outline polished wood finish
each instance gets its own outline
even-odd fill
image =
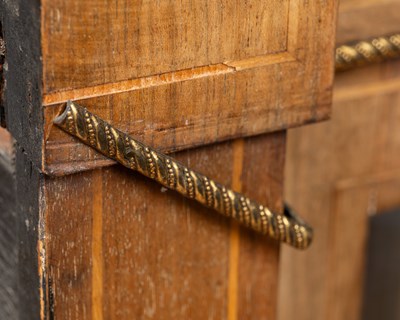
[[[329,116],[333,73],[332,59],[336,2],[273,1],[252,3],[240,1],[207,1],[200,4],[190,0],[156,2],[124,1],[116,3],[93,1],[42,1],[43,94],[45,114],[44,135],[45,144],[43,170],[50,174],[58,174],[103,166],[110,163],[52,126],[52,119],[67,99],[75,100],[125,132],[138,137],[146,143],[169,152],[229,139],[269,132],[324,119]],[[307,16],[314,19],[302,19]]]
[[[290,2],[286,0],[273,0],[267,3],[262,2],[248,3],[241,1],[209,1],[197,2],[192,0],[155,2],[149,1],[128,0],[117,2],[103,2],[95,0],[83,1],[48,1],[42,1],[43,11],[43,31],[44,89],[45,93],[61,91],[116,82],[205,66],[220,64],[226,61],[234,61],[286,51],[289,28],[288,20],[297,13],[289,11]]]

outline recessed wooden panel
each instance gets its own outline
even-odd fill
[[[335,209],[331,232],[331,251],[329,257],[331,275],[329,279],[330,298],[328,303],[329,313],[328,319],[337,320],[345,318],[351,320],[360,320],[362,313],[362,303],[366,262],[366,249],[368,234],[368,217],[383,211],[394,209],[400,205],[399,191],[400,187],[400,172],[387,172],[387,173],[375,176],[369,176],[364,179],[352,179],[338,182],[335,192]]]
[[[278,320],[287,320],[295,318],[299,320],[316,319],[355,319],[360,310],[360,288],[362,277],[358,275],[363,247],[367,217],[366,208],[380,210],[388,210],[399,205],[400,135],[400,61],[391,62],[362,68],[337,75],[335,85],[332,119],[327,122],[289,131],[285,187],[286,199],[315,229],[315,240],[307,252],[297,252],[289,248],[283,247],[281,257]]]
[[[287,43],[289,10],[289,0],[254,1],[228,0],[218,1],[214,0],[198,1],[189,0],[179,1],[172,0],[154,1],[129,0],[119,1],[60,1],[43,1],[43,29],[44,91],[49,92],[96,85],[214,64],[285,51]]]
[[[120,2],[114,6],[97,1],[77,2],[45,1],[42,7],[44,28],[42,32],[43,54],[45,122],[45,152],[43,171],[59,174],[105,165],[106,161],[97,159],[84,147],[59,132],[51,122],[62,104],[69,99],[77,100],[93,112],[104,117],[120,129],[141,137],[145,141],[166,151],[178,150],[234,138],[265,133],[327,118],[330,112],[333,59],[334,28],[336,1],[318,2],[306,2],[297,0],[257,2],[227,1],[219,2],[210,0],[196,4],[192,1],[174,2],[170,1],[137,3]]]

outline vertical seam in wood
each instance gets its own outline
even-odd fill
[[[92,222],[92,292],[91,296],[92,300],[92,305],[91,309],[92,313],[92,319],[101,320],[103,319],[103,252],[102,247],[103,243],[102,238],[103,230],[102,226],[103,222],[103,192],[102,169],[93,171],[93,180],[92,178],[93,187]]]
[[[46,270],[48,270],[46,247],[46,240],[45,236],[46,232],[46,200],[44,185],[44,181],[41,177],[39,184],[39,207],[38,236],[38,241],[37,245],[38,255],[38,269],[40,286],[39,287],[40,309],[40,320],[46,320],[46,278],[51,275],[46,275]],[[48,318],[51,318],[50,314]]]
[[[231,219],[230,232],[229,268],[228,289],[228,313],[227,320],[237,320],[238,311],[237,313],[238,281],[239,255],[240,235],[239,231],[240,231],[238,223]],[[236,139],[233,144],[233,166],[232,187],[236,192],[241,192],[242,186],[241,176],[242,176],[244,149],[244,139]]]

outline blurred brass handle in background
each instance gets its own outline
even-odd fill
[[[367,40],[359,41],[343,45],[336,48],[335,57],[335,68],[337,71],[341,71],[368,64],[396,58],[400,58],[400,33],[396,33],[391,35],[378,37]]]
[[[312,229],[300,219],[294,215],[286,208],[284,216],[273,212],[266,207],[218,183],[211,179],[188,168],[171,158],[147,146],[115,128],[105,121],[74,102],[69,101],[64,110],[53,122],[68,133],[76,137],[104,155],[118,162],[126,167],[136,171],[156,181],[164,186],[200,203],[227,217],[233,218],[242,224],[256,231],[300,249],[305,249],[310,245],[312,238]]]

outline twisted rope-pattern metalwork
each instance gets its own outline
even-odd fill
[[[54,123],[70,134],[74,136],[106,156],[117,161],[126,167],[139,172],[165,186],[218,212],[223,215],[235,219],[244,225],[256,231],[286,243],[294,247],[304,249],[310,245],[312,238],[312,229],[289,211],[285,210],[286,215],[281,215],[273,212],[266,207],[218,183],[211,179],[188,168],[171,158],[147,146],[115,128],[108,123],[77,104],[69,101],[63,113],[55,119]]]
[[[343,45],[336,48],[335,57],[335,67],[337,71],[345,70],[367,64],[400,57],[400,33],[379,37],[364,41],[360,41],[356,43]]]

